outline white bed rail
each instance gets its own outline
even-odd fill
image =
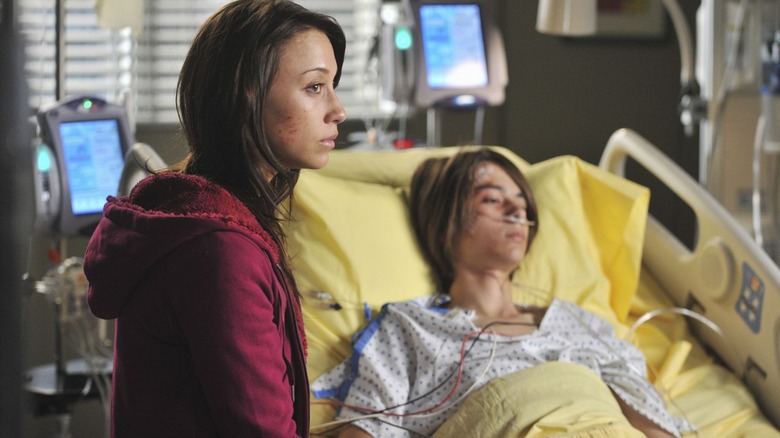
[[[697,335],[703,343],[713,349],[718,355],[750,388],[766,415],[776,426],[780,426],[780,269],[725,209],[698,183],[652,144],[632,130],[620,129],[612,135],[601,158],[600,167],[625,177],[625,165],[629,157],[653,174],[693,210],[697,221],[697,242],[691,251],[652,216],[648,218],[642,263],[656,278],[677,304],[698,312],[717,324],[725,334],[724,338],[699,323],[693,323]]]

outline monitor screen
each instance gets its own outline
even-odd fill
[[[480,6],[476,4],[429,4],[420,6],[419,15],[419,24],[422,37],[422,46],[426,67],[428,87],[436,89],[484,87],[488,85],[488,71],[481,18]]]
[[[102,211],[107,196],[116,194],[120,176],[124,163],[122,142],[118,120],[113,119],[75,121],[60,123],[59,130],[62,146],[66,180],[70,194],[71,211],[75,215],[95,214]]]
[[[43,233],[61,236],[90,235],[102,216],[102,212],[107,196],[118,194],[119,182],[124,166],[126,152],[134,142],[133,135],[124,106],[109,103],[96,97],[82,96],[67,99],[46,105],[39,109],[37,116],[41,131],[41,149],[49,151],[50,165],[37,168],[36,184],[41,190],[36,215],[38,225],[36,229]]]
[[[413,103],[419,108],[442,107],[452,107],[463,108],[503,104],[508,77],[502,36],[496,22],[491,0],[409,0],[410,10],[414,18],[414,58],[413,67],[416,71],[413,96]]]

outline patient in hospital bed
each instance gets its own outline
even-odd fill
[[[342,427],[339,436],[468,436],[467,428],[476,427],[483,436],[502,436],[533,432],[568,431],[557,419],[574,417],[578,436],[678,436],[695,428],[686,420],[669,413],[663,397],[647,379],[645,357],[633,345],[618,338],[609,322],[569,302],[555,299],[546,307],[516,305],[512,299],[513,277],[541,226],[529,183],[517,167],[500,153],[485,148],[424,161],[413,175],[410,194],[410,219],[425,259],[431,267],[438,294],[383,306],[381,312],[354,338],[353,357],[319,378],[312,387],[316,396],[334,398],[339,409],[333,427]],[[482,429],[470,419],[479,410],[494,417]],[[499,410],[494,403],[505,404]]]

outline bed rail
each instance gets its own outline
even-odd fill
[[[726,333],[723,337],[699,323],[691,322],[699,339],[716,353],[750,388],[764,412],[776,426],[780,426],[780,269],[725,208],[698,183],[651,143],[632,130],[620,129],[611,136],[601,158],[600,167],[624,177],[627,158],[633,159],[660,180],[693,210],[697,223],[697,241],[691,251],[651,215],[648,219],[642,265],[653,274],[677,305],[694,310],[716,323]]]

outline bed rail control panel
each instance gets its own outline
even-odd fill
[[[629,157],[651,173],[688,205],[695,214],[698,240],[692,249],[684,244],[653,217],[648,216],[642,264],[655,276],[678,306],[695,303],[703,315],[721,328],[725,336],[706,330],[697,330],[697,337],[711,348],[736,375],[742,377],[768,418],[776,425],[780,425],[780,268],[721,204],[696,181],[655,146],[633,131],[621,128],[611,136],[600,161],[600,167],[623,177]],[[680,275],[680,272],[697,272],[697,275]]]
[[[741,291],[736,302],[735,306],[737,313],[751,330],[756,334],[760,331],[765,289],[764,283],[751,267],[748,263],[743,263],[743,277]]]

